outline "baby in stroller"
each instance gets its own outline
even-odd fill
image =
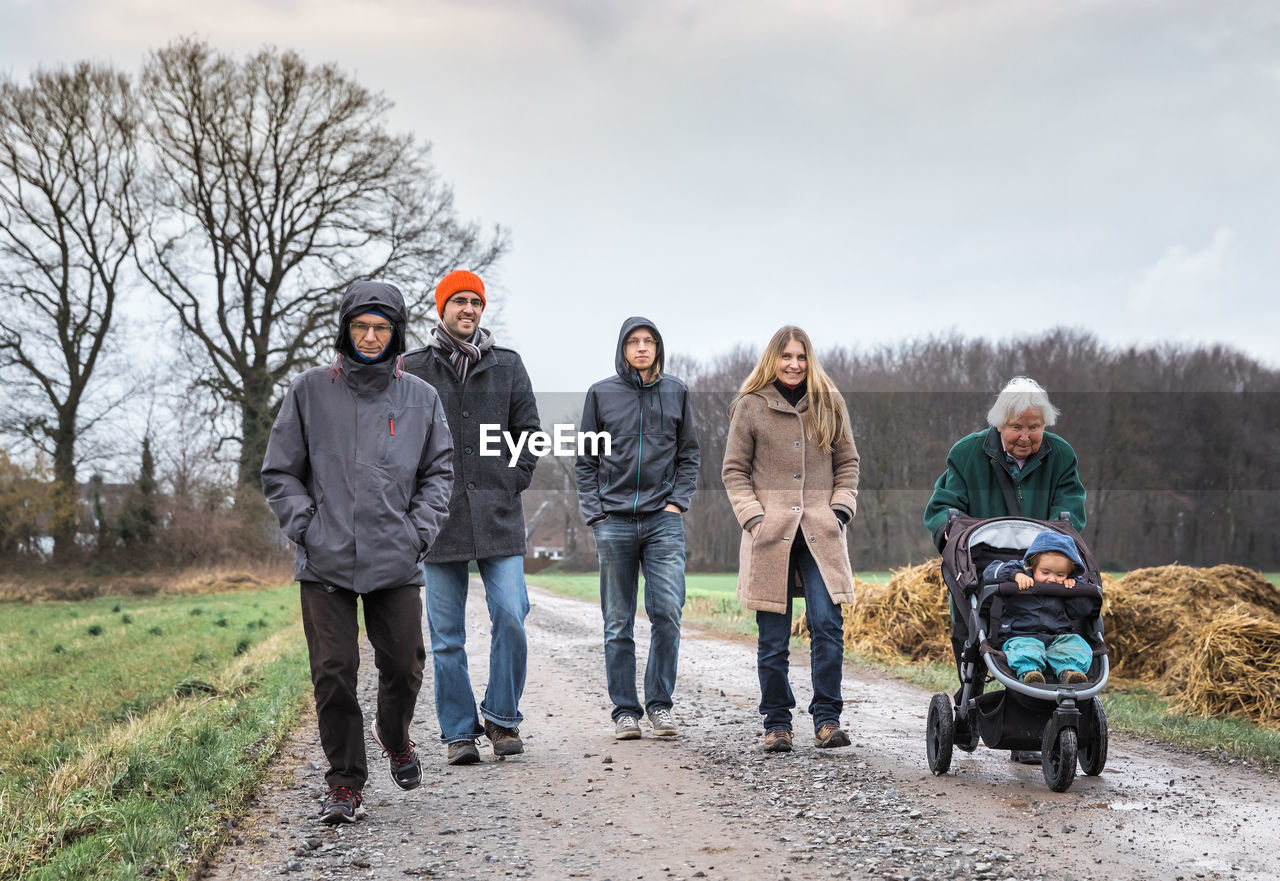
[[[1091,594],[1097,589],[1082,577],[1085,567],[1073,540],[1057,532],[1045,531],[1036,536],[1021,560],[990,562],[983,574],[983,582],[989,585],[1014,580],[1021,591],[1006,598],[998,639],[1008,664],[1022,682],[1030,684],[1046,683],[1045,670],[1052,672],[1060,683],[1072,685],[1086,682],[1093,657],[1092,647],[1072,629],[1072,621],[1090,615],[1092,602],[1088,597],[1070,598],[1021,592],[1030,590],[1035,582],[1061,584],[1070,589],[1079,584]]]

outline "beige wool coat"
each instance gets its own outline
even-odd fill
[[[829,453],[808,438],[807,399],[792,408],[773,385],[744,397],[735,408],[730,426],[721,476],[738,523],[743,527],[739,561],[738,596],[743,608],[784,614],[787,608],[789,558],[794,540],[806,541],[833,601],[846,604],[854,602],[853,578],[846,537],[834,510],[843,508],[852,522],[855,512],[860,459],[847,424],[845,440]],[[751,522],[763,515],[758,525]]]

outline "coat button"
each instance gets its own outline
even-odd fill
[[[474,490],[475,488],[475,483],[473,482],[468,482],[467,485],[467,489],[470,490]]]
[[[796,441],[794,445],[797,449],[798,448],[801,446],[801,442],[797,441]]]
[[[790,509],[794,512],[799,512],[802,510],[800,506],[794,506]]]
[[[463,410],[461,414],[463,418],[469,418],[469,411]]]
[[[467,454],[471,454],[472,452],[472,448],[471,446],[468,446],[464,447],[464,453]]]
[[[796,480],[802,479],[802,474],[795,474],[793,479],[798,479]]]
[[[809,539],[810,543],[816,542],[816,537],[810,537]]]

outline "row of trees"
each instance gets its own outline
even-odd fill
[[[953,442],[985,426],[986,413],[999,389],[1014,375],[1030,375],[1045,385],[1062,414],[1055,429],[1076,449],[1088,494],[1086,539],[1104,567],[1120,569],[1174,562],[1207,565],[1230,561],[1273,571],[1280,565],[1280,373],[1237,352],[1219,347],[1107,348],[1087,333],[1063,328],[1032,339],[998,343],[956,336],[909,341],[865,352],[841,346],[822,352],[821,363],[847,397],[861,459],[859,512],[849,534],[854,568],[876,570],[921,561],[936,554],[922,523],[923,510]],[[708,361],[675,360],[670,367],[690,384],[702,458],[698,493],[686,520],[691,568],[714,571],[735,569],[741,534],[720,481],[730,402],[758,353],[741,347]],[[535,489],[562,496],[565,513],[577,506],[564,469],[544,459],[535,477]],[[564,541],[576,566],[593,566],[589,532],[575,525]]]
[[[294,53],[269,49],[238,60],[195,40],[180,40],[151,54],[136,77],[90,62],[34,72],[27,82],[0,76],[0,375],[8,400],[0,426],[17,444],[46,455],[53,472],[50,531],[58,558],[76,555],[80,467],[104,450],[93,441],[152,426],[155,396],[140,404],[148,388],[138,367],[159,350],[175,355],[162,380],[204,424],[180,424],[179,431],[211,434],[235,451],[238,496],[257,490],[259,465],[282,383],[318,357],[331,336],[338,292],[357,279],[376,277],[412,290],[458,264],[483,270],[494,265],[507,247],[506,231],[458,219],[451,192],[432,165],[428,146],[388,129],[389,102],[331,65],[310,66]],[[416,322],[426,326],[432,311],[412,302]],[[160,332],[176,323],[178,335]]]

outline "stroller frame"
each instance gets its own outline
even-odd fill
[[[989,560],[975,561],[971,549],[985,546],[993,559],[1018,559],[1035,534],[1049,529],[1070,537],[1080,552],[1087,579],[1098,586],[1101,577],[1091,553],[1069,521],[1040,521],[1023,517],[967,518],[952,510],[942,568],[953,610],[952,641],[960,687],[954,696],[934,694],[928,717],[927,750],[931,771],[941,776],[949,769],[952,745],[971,753],[981,741],[993,749],[1041,750],[1044,779],[1054,791],[1066,791],[1074,778],[1077,758],[1087,775],[1100,774],[1105,763],[1107,738],[1105,713],[1097,697],[1109,679],[1109,665],[1100,612],[1087,621],[1084,636],[1095,649],[1088,682],[1080,685],[1022,683],[1004,663],[1004,653],[990,646],[987,622],[998,630],[1004,596],[1027,594],[1012,583],[982,584],[982,570]],[[1063,585],[1036,584],[1031,593],[1068,597],[1089,595]],[[988,677],[1004,690],[983,693]],[[1101,607],[1101,587],[1093,595]],[[1045,718],[1047,703],[1053,708]]]

